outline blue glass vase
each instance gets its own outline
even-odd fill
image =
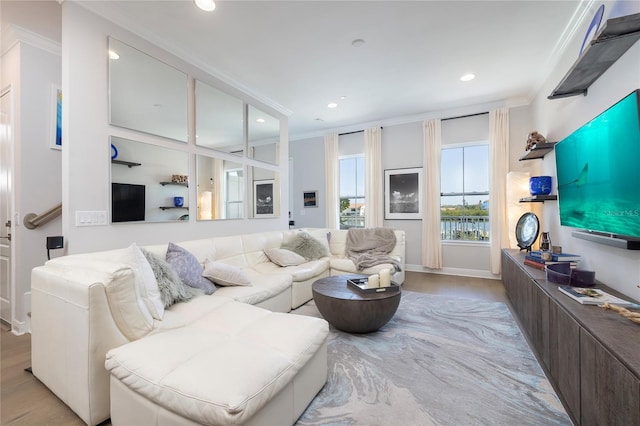
[[[532,196],[539,195],[546,195],[550,194],[552,189],[551,184],[552,179],[551,176],[536,176],[530,178],[529,183],[530,193]]]

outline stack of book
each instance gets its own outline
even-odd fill
[[[582,304],[595,305],[601,305],[605,303],[615,304],[620,306],[635,307],[640,307],[637,304],[614,296],[602,290],[589,288],[579,288],[566,285],[562,285],[557,288],[563,293]]]
[[[542,260],[542,251],[533,251],[526,253],[524,264],[530,266],[543,270],[545,270],[546,266],[551,264],[564,263],[568,263],[572,269],[577,267],[577,262],[581,259],[580,255],[565,253],[558,253],[560,254],[553,253],[550,260]]]

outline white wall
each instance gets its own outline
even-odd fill
[[[326,227],[325,210],[326,205],[325,170],[324,166],[325,162],[324,141],[322,137],[298,141],[290,144],[290,153],[292,168],[289,172],[291,181],[292,200],[291,219],[295,221],[295,228],[310,227]],[[303,202],[303,191],[318,191],[317,202],[317,208],[305,208]]]
[[[546,81],[532,104],[534,126],[551,141],[558,141],[563,138],[635,89],[640,88],[640,46],[638,42],[617,61],[597,80],[589,87],[587,96],[578,96],[553,100],[547,100],[548,96],[577,58],[584,31],[578,31],[576,36],[552,74]],[[545,202],[543,210],[543,217],[554,245],[561,245],[564,251],[581,254],[584,260],[579,264],[580,268],[596,271],[596,279],[625,294],[640,300],[640,288],[635,287],[640,283],[640,251],[631,251],[573,238],[570,233],[576,229],[560,226],[557,202]],[[539,162],[543,172],[556,177],[554,152],[552,152]]]
[[[0,86],[4,88],[10,85],[14,106],[13,150],[14,154],[13,187],[14,231],[12,237],[12,247],[14,286],[12,329],[16,334],[29,331],[29,320],[27,314],[30,310],[30,281],[31,269],[46,262],[46,237],[61,235],[61,218],[56,219],[33,230],[27,229],[23,224],[24,217],[30,213],[40,214],[61,203],[61,152],[50,148],[51,122],[55,112],[52,108],[52,85],[60,86],[60,46],[55,41],[38,36],[33,32],[38,30],[37,22],[32,24],[24,17],[18,22],[31,28],[17,27],[13,21],[14,11],[3,4],[2,80]],[[57,10],[59,20],[59,7],[49,8],[51,22],[55,22]],[[58,254],[52,251],[53,258]]]
[[[287,228],[288,192],[285,185],[281,190],[281,217],[271,219],[197,222],[196,202],[190,202],[190,222],[155,223],[77,227],[75,221],[75,211],[109,211],[109,181],[110,159],[109,136],[111,135],[181,150],[190,153],[189,176],[195,176],[195,153],[206,151],[193,145],[193,113],[190,120],[191,143],[184,144],[108,125],[108,90],[107,37],[112,36],[147,53],[187,73],[192,77],[221,89],[265,111],[281,120],[281,129],[280,166],[266,165],[257,161],[247,160],[247,164],[253,164],[280,172],[282,182],[288,182],[287,117],[215,79],[203,71],[116,25],[101,18],[71,2],[64,2],[62,6],[63,13],[62,50],[62,75],[63,89],[67,95],[63,100],[64,117],[63,127],[67,135],[63,152],[63,232],[68,242],[67,253],[94,251],[125,246],[129,242],[147,244],[203,238],[209,235],[229,235]],[[189,200],[196,200],[196,185],[189,185]],[[220,158],[238,161],[236,156],[220,154]]]
[[[382,170],[393,169],[422,167],[423,150],[422,146],[423,134],[421,121],[398,125],[384,126],[381,134],[382,148]],[[422,221],[418,220],[384,220],[383,226],[404,230],[406,238],[406,259],[407,269],[413,269],[420,268],[422,256],[421,245]]]

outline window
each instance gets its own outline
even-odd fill
[[[442,149],[441,164],[441,240],[480,241],[489,241],[489,147],[487,142],[451,146],[447,146]]]
[[[365,209],[365,172],[364,155],[355,155],[351,156],[340,157],[339,161],[340,195],[340,229],[346,229],[354,227],[364,227]]]
[[[234,219],[243,218],[243,198],[244,194],[243,179],[243,169],[228,169],[225,173],[226,184],[224,188],[227,188],[226,199],[226,219]]]

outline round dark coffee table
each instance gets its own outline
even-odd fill
[[[398,308],[401,297],[401,290],[378,293],[365,293],[353,288],[347,284],[347,278],[362,278],[362,275],[343,275],[321,278],[312,284],[313,298],[317,308],[322,315],[330,324],[343,331],[353,333],[366,333],[378,330],[392,318]]]

